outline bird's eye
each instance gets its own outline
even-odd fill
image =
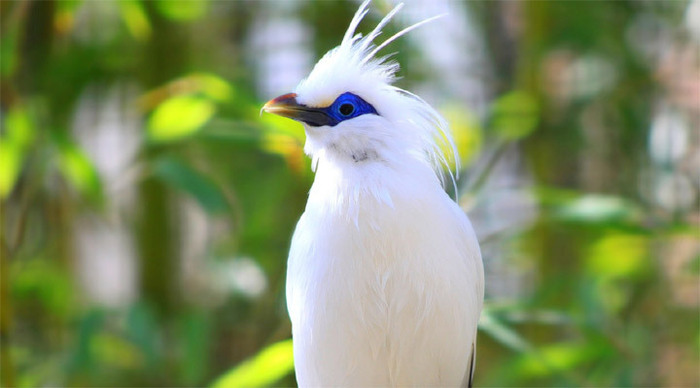
[[[339,106],[339,111],[343,116],[347,116],[351,115],[355,110],[355,106],[350,103],[344,103]]]
[[[367,114],[379,115],[373,106],[358,96],[350,92],[345,92],[336,98],[332,104],[322,108],[312,108],[304,107],[309,111],[318,111],[319,113],[315,119],[318,125],[317,126],[323,125],[334,126],[339,123],[348,120]]]

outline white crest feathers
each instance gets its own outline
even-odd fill
[[[403,131],[402,136],[411,136],[410,142],[417,145],[443,182],[444,178],[443,171],[448,170],[452,183],[456,186],[455,177],[459,172],[459,159],[446,120],[426,102],[414,94],[393,85],[400,64],[390,59],[391,55],[377,56],[379,52],[396,39],[421,26],[445,15],[438,15],[408,26],[376,46],[374,40],[382,34],[382,30],[402,8],[404,4],[399,4],[389,12],[367,36],[355,32],[358,26],[368,12],[369,0],[365,0],[354,15],[340,45],[331,50],[321,58],[307,78],[300,83],[295,90],[301,103],[311,106],[327,106],[341,94],[347,92],[353,92],[372,104],[382,116],[395,123]],[[456,175],[450,170],[450,161],[455,161]],[[382,110],[383,105],[393,108]]]

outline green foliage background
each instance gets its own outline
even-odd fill
[[[284,303],[284,270],[289,240],[313,177],[303,151],[304,129],[284,119],[258,113],[263,102],[272,97],[257,90],[254,52],[246,43],[255,32],[253,20],[266,19],[271,3],[248,1],[111,0],[0,1],[0,115],[0,194],[2,201],[0,364],[1,386],[294,386],[290,331]],[[478,213],[497,193],[490,181],[503,157],[517,153],[530,182],[520,191],[535,204],[532,220],[481,238],[486,265],[496,279],[487,285],[487,301],[480,325],[476,386],[700,386],[700,247],[698,203],[700,88],[699,41],[687,30],[691,4],[684,1],[480,1],[464,3],[492,62],[483,74],[493,92],[484,115],[455,97],[437,108],[450,120],[465,166],[459,200],[466,210]],[[94,259],[79,247],[102,230],[119,231],[135,261],[133,294],[112,304],[90,294],[83,268]],[[97,126],[111,103],[119,113],[118,128],[136,126],[137,148],[122,170],[110,176],[96,164],[95,152],[76,129],[80,115],[95,114]],[[303,2],[286,16],[305,23],[315,58],[338,43],[358,4],[352,2]],[[687,123],[684,154],[659,161],[652,157],[658,141],[651,133],[660,107],[673,111]],[[404,68],[400,85],[409,89],[421,82],[443,84],[451,81],[420,60],[427,48],[408,38],[394,44]],[[526,278],[516,294],[497,293],[499,272],[493,262]],[[391,8],[389,2],[378,0],[362,31]],[[265,287],[251,294],[249,280],[262,277]],[[677,179],[668,194],[657,175]],[[111,245],[87,250],[98,256],[105,252]],[[116,271],[107,276],[120,284],[123,272]],[[124,144],[106,143],[112,153]],[[657,52],[661,36],[667,50]],[[124,187],[134,188],[124,201]]]

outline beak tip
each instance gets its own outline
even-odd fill
[[[288,103],[292,100],[293,100],[297,97],[297,93],[286,93],[288,94],[281,95],[268,101],[263,105],[262,109],[267,111],[268,109],[269,108],[275,105],[283,104]]]
[[[273,104],[274,100],[274,99],[267,102],[261,107],[260,111],[260,115],[262,115],[263,112],[268,112],[269,109],[272,104]]]
[[[296,93],[288,93],[270,100],[263,105],[260,111],[260,116],[264,112],[281,115],[283,116],[290,117],[285,115],[291,109],[296,106],[298,106],[295,99],[297,95]]]

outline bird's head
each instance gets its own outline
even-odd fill
[[[401,8],[402,4],[395,7],[367,37],[355,33],[355,29],[367,12],[368,0],[358,9],[340,45],[330,51],[321,58],[307,78],[299,84],[294,92],[280,96],[266,103],[262,110],[299,121],[304,125],[307,135],[305,150],[314,160],[314,166],[321,160],[353,164],[379,162],[387,164],[400,163],[407,157],[416,158],[431,164],[438,172],[447,164],[447,160],[455,150],[444,119],[431,107],[418,96],[392,85],[400,66],[386,57],[377,57],[377,53],[392,41],[411,30],[436,18],[431,18],[406,28],[378,45],[373,44],[382,29]]]

